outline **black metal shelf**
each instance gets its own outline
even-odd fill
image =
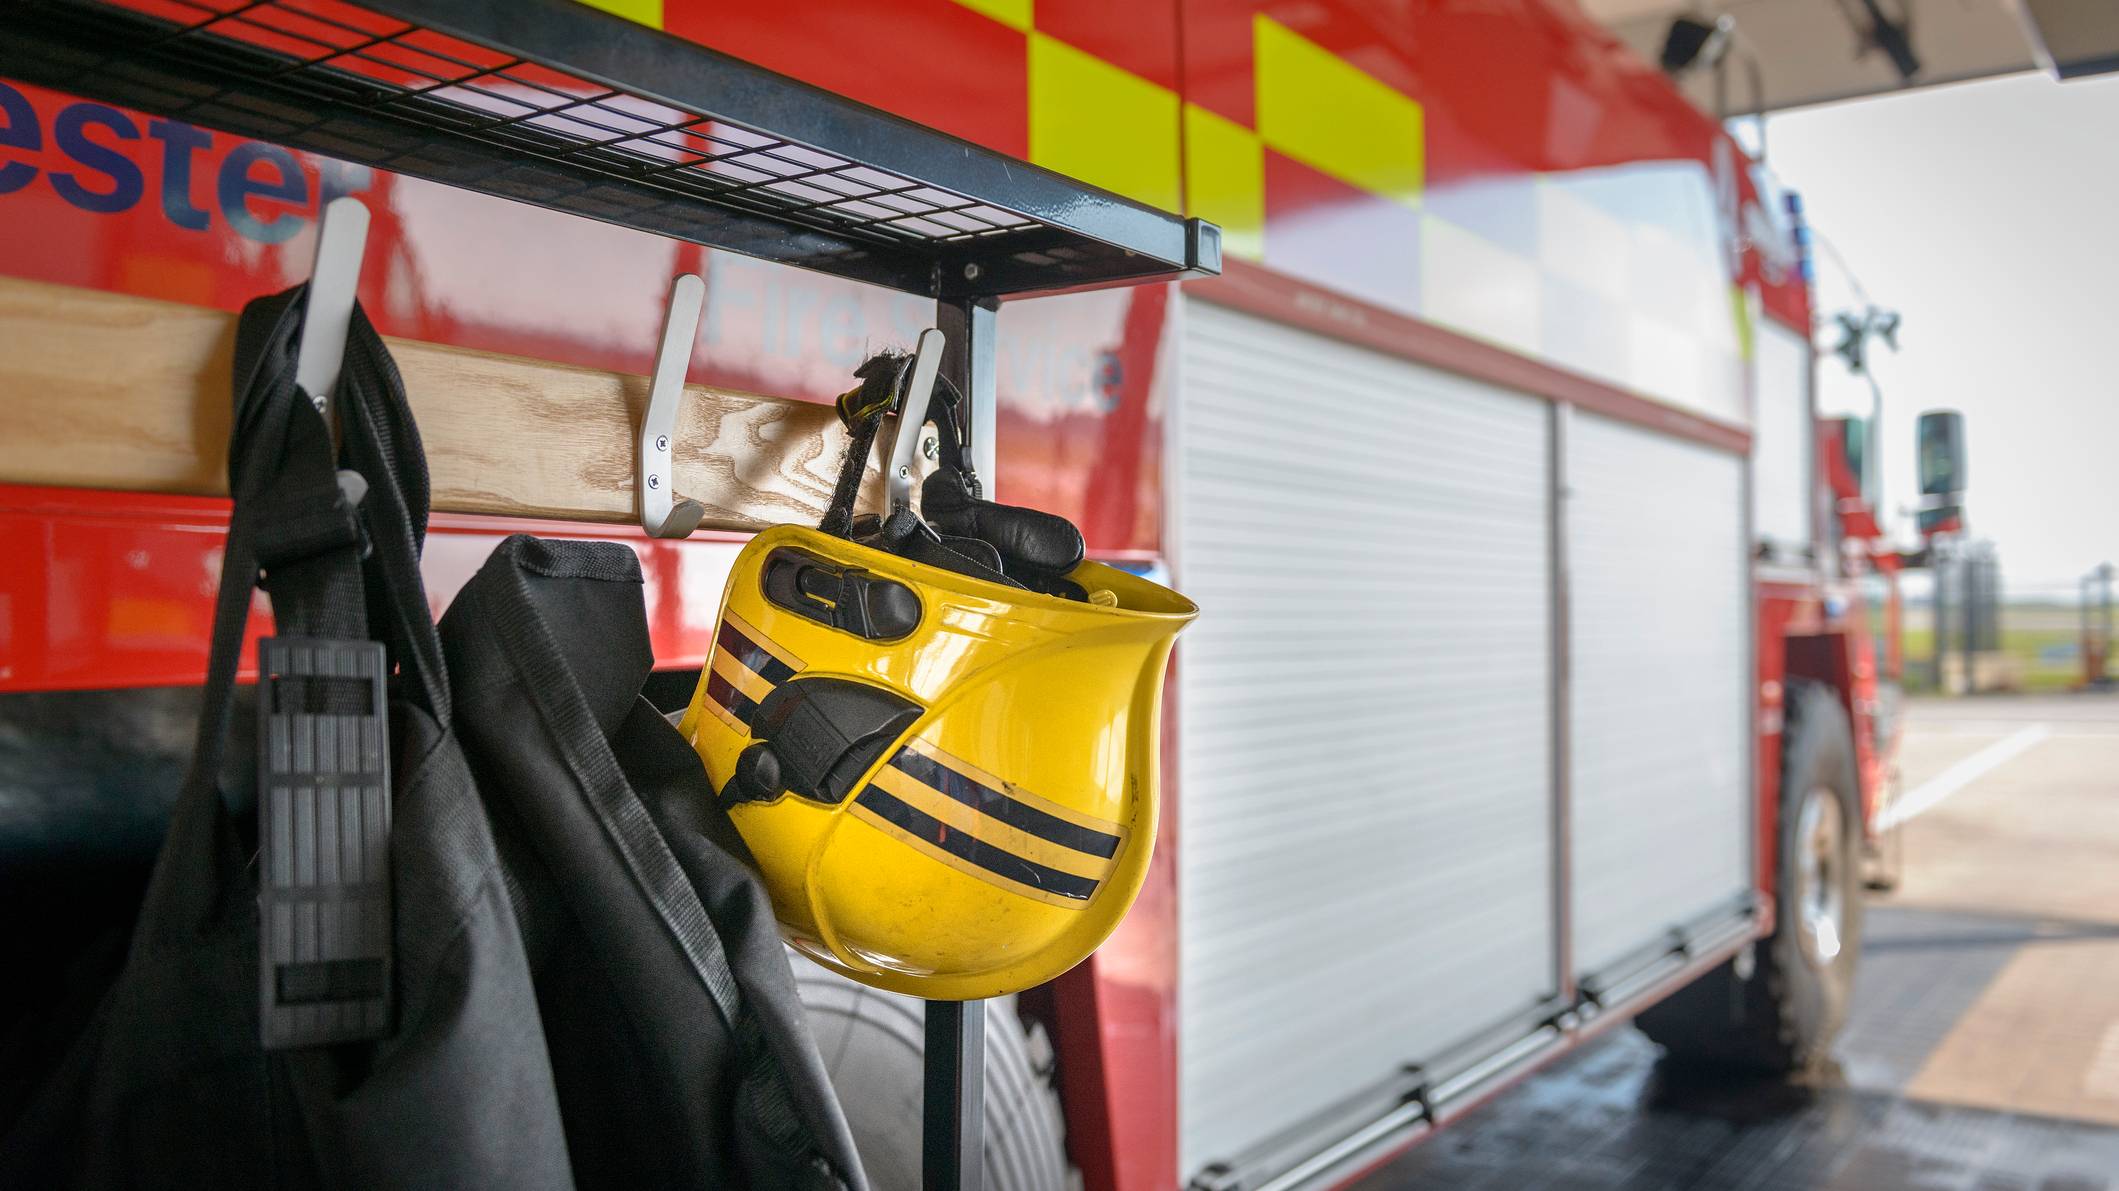
[[[1219,231],[1212,225],[1162,212],[568,0],[106,0],[0,0],[0,74],[162,116],[728,250],[934,297],[1005,297],[1219,272]]]

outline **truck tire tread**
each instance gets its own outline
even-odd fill
[[[1821,683],[1792,679],[1787,685],[1784,717],[1775,932],[1756,943],[1749,979],[1738,976],[1738,960],[1728,961],[1641,1014],[1635,1024],[1674,1059],[1776,1073],[1800,1071],[1823,1061],[1844,1022],[1851,997],[1861,938],[1860,805],[1848,716],[1833,690]],[[1820,971],[1801,952],[1798,906],[1793,905],[1798,801],[1813,788],[1826,788],[1839,797],[1843,814],[1842,854],[1835,870],[1847,901],[1840,956]]]

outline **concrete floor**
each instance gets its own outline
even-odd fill
[[[1363,1188],[1752,1189],[2119,1191],[2119,697],[2062,696],[1910,702],[1902,757],[1903,879],[1897,891],[1871,898],[1855,1011],[1830,1069],[1797,1081],[1741,1079],[1674,1068],[1641,1035],[1625,1030],[1582,1050],[1364,1180]]]

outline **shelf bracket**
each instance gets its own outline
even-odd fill
[[[995,421],[997,417],[997,371],[996,356],[998,300],[990,297],[946,299],[938,303],[936,326],[947,336],[942,371],[958,388],[964,399],[964,430],[967,440],[966,460],[973,474],[968,478],[981,487],[991,484],[995,469]],[[982,492],[990,500],[992,492]]]
[[[981,1191],[983,1176],[985,1002],[974,1001],[928,1001],[925,1008],[923,1191]],[[968,463],[990,482],[994,466],[994,423],[997,409],[995,353],[998,301],[989,297],[940,300],[936,318],[941,371],[963,394]],[[918,425],[901,427],[899,445],[919,437]],[[928,338],[924,334],[920,344],[924,361]]]

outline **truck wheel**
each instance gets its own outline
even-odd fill
[[[1727,962],[1640,1016],[1638,1026],[1674,1058],[1788,1073],[1820,1063],[1846,1020],[1854,986],[1862,930],[1861,822],[1850,727],[1844,710],[1830,688],[1813,682],[1789,682],[1783,738],[1775,933],[1755,946],[1752,963]]]
[[[797,987],[827,1071],[849,1123],[861,1161],[874,1191],[917,1191],[922,1185],[921,1155],[923,1091],[924,1006],[921,1000],[860,986],[791,953]],[[1011,997],[986,1002],[984,1184],[991,1191],[1065,1191],[1069,1183],[1060,1104],[1051,1080],[1050,1050],[1040,1029],[1023,1024]]]

